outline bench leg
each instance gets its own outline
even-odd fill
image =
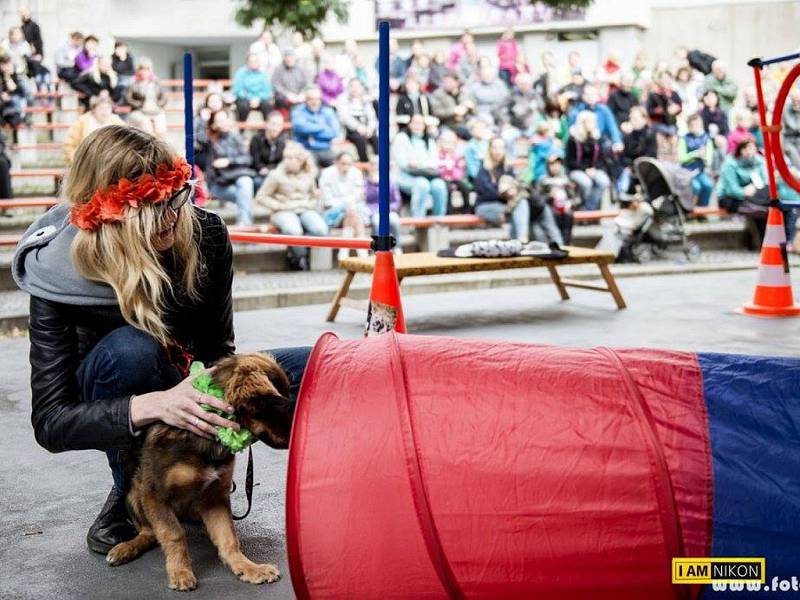
[[[556,267],[552,265],[547,265],[548,270],[552,280],[558,290],[562,300],[569,300],[570,298],[566,288],[562,282],[560,276],[557,271]]]
[[[355,272],[348,271],[345,276],[343,281],[333,300],[328,314],[326,320],[329,322],[334,322],[340,308],[342,299],[346,297],[355,274]]]
[[[618,287],[617,286],[615,279],[609,268],[608,264],[602,263],[598,263],[598,266],[603,277],[608,287],[608,291],[611,293],[618,308],[619,309],[626,309],[626,304]]]

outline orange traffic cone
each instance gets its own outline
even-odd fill
[[[794,305],[786,246],[786,239],[782,212],[775,206],[769,208],[767,225],[761,252],[758,280],[752,302],[741,307],[740,312],[751,316],[768,317],[787,317],[800,315],[800,306]]]
[[[365,336],[382,334],[393,330],[402,333],[406,333],[406,328],[402,308],[398,278],[394,263],[393,253],[389,251],[376,251],[375,256],[375,266],[373,272]]]

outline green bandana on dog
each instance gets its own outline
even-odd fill
[[[241,452],[255,442],[256,438],[249,430],[241,428],[238,432],[229,427],[217,426],[217,438],[219,442],[233,453]],[[193,387],[202,393],[222,400],[224,396],[222,388],[215,384],[210,373],[201,373],[205,368],[203,362],[193,361],[190,368],[190,376],[195,376],[192,381]],[[228,413],[207,404],[201,403],[200,405],[205,411],[215,413],[231,421],[236,421],[236,415]]]

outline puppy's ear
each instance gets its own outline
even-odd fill
[[[227,379],[224,385],[224,396],[226,401],[237,408],[246,404],[254,398],[270,396],[280,396],[279,392],[266,374],[261,370],[246,364],[241,364],[236,366],[231,375]]]

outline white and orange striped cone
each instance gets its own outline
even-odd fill
[[[763,317],[787,317],[800,315],[800,307],[794,304],[786,246],[786,240],[783,216],[782,212],[775,206],[770,206],[767,224],[761,254],[757,285],[754,294],[753,301],[742,306],[739,312],[747,315]]]

